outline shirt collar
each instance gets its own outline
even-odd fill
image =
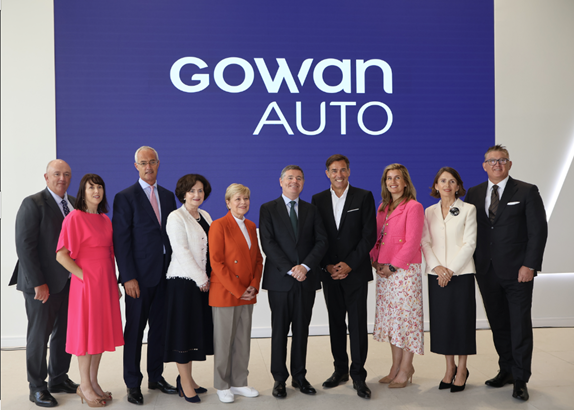
[[[331,185],[330,189],[332,196],[334,196],[338,199],[345,198],[347,195],[350,185],[349,183],[348,183],[346,188],[341,196],[342,197],[338,197],[334,190],[333,189]]]
[[[499,189],[503,191],[508,181],[510,176],[507,176],[505,179],[496,184],[499,188]],[[492,188],[495,184],[489,180],[488,181],[488,186],[487,191],[490,192]]]
[[[69,203],[68,197],[66,192],[63,198],[54,193],[48,186],[47,188],[48,190],[56,202],[59,204],[61,203],[62,199],[64,199]]]
[[[139,181],[140,185],[144,190],[150,187],[151,185],[147,183],[147,182],[140,178],[139,177]],[[157,192],[157,179],[156,181],[153,185]]]
[[[287,207],[288,205],[289,207],[289,205],[292,200],[284,195],[282,193],[282,197]],[[299,198],[299,197],[294,200],[298,206]]]

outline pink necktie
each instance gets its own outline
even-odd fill
[[[159,223],[161,226],[161,222],[159,209],[157,200],[155,194],[154,190],[154,186],[150,186],[151,191],[150,196],[150,201],[153,209],[155,213]]]

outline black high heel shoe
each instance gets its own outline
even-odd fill
[[[201,400],[199,396],[198,395],[191,397],[187,397],[184,392],[181,384],[180,377],[179,375],[176,380],[177,389],[179,393],[179,396],[184,398],[187,402],[194,403],[199,403]]]
[[[469,375],[469,371],[467,367],[467,375],[464,384],[461,386],[459,386],[452,384],[451,391],[451,393],[459,392],[465,390],[466,383],[468,379]],[[453,382],[454,384],[454,379]]]
[[[457,366],[455,366],[455,372],[452,379],[450,383],[446,383],[441,380],[440,384],[439,385],[439,390],[450,389],[451,389],[452,385],[452,383],[454,380],[456,376],[457,370]]]

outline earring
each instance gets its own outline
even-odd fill
[[[457,190],[455,193],[458,195],[459,191]]]

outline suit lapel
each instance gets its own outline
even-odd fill
[[[340,231],[343,226],[344,222],[346,218],[347,213],[350,209],[354,194],[354,191],[350,185],[349,184],[349,189],[347,193],[347,197],[346,197],[342,213],[341,218],[339,225],[339,229]],[[331,204],[331,208],[332,210],[332,206]],[[332,205],[332,200],[331,203]],[[334,216],[333,219],[334,221]]]
[[[493,224],[495,224],[499,220],[501,215],[506,207],[509,201],[517,190],[517,186],[512,178],[509,179],[505,188],[502,196],[500,200],[499,204]]]
[[[155,222],[159,226],[159,222],[148,198],[146,194],[141,186],[139,182],[137,182],[135,191],[136,199],[137,203],[139,203],[147,213]]]
[[[298,207],[299,205],[298,220],[298,235],[299,237],[296,242],[298,242],[298,241],[302,234],[303,227],[305,226],[305,222],[308,214],[308,204],[303,201],[299,198],[299,202]]]
[[[278,214],[279,218],[285,226],[285,228],[289,233],[294,242],[297,242],[297,238],[295,236],[289,215],[284,201],[282,196],[277,199],[276,204],[276,213]],[[301,220],[299,220],[299,228],[301,228]],[[301,208],[298,209],[301,211]]]
[[[485,207],[485,203],[488,184],[488,182],[484,182],[476,187],[477,193],[477,197],[478,201],[474,203],[477,211],[478,218],[483,218],[490,223],[490,221],[487,215]]]
[[[229,210],[227,216],[226,214],[228,228],[230,236],[234,241],[236,243],[237,249],[240,249],[241,253],[245,255],[247,259],[251,260],[250,250],[246,240],[243,233],[240,228],[237,222]],[[250,239],[252,242],[252,249],[253,247],[253,239],[250,234]]]
[[[406,207],[406,203],[404,202],[403,202],[388,216],[388,220],[390,220],[396,217],[397,217],[403,213]],[[441,218],[442,220],[442,216],[441,214]]]
[[[48,206],[51,210],[57,217],[60,222],[63,221],[64,217],[60,208],[56,201],[48,190],[48,188],[46,188],[43,192],[44,201]]]
[[[161,212],[162,226],[166,226],[167,222],[167,219],[169,212],[167,212],[167,207],[168,209],[167,203],[168,201],[167,196],[171,194],[158,185],[158,189],[157,189],[159,197],[159,199],[161,207]],[[150,202],[150,206],[151,208],[151,204]],[[155,211],[154,214],[155,216]]]

